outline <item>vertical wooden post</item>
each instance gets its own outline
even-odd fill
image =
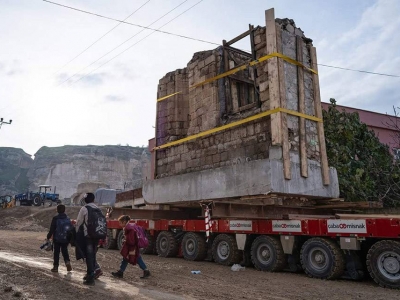
[[[300,148],[301,177],[308,177],[308,164],[306,146],[306,132],[305,119],[301,117],[299,119],[299,126]],[[299,112],[305,114],[305,100],[304,77],[304,69],[301,67],[297,67],[298,73],[298,98]],[[297,61],[301,63],[303,62],[303,48],[304,44],[302,39],[300,36],[296,36],[297,56]]]
[[[321,159],[322,173],[323,185],[329,185],[330,183],[329,173],[329,169],[326,150],[326,146],[324,132],[323,122],[317,122],[317,130],[318,134],[320,155]],[[317,117],[322,119],[322,110],[320,94],[319,78],[317,74],[313,73],[313,80],[314,98],[314,102],[315,112]],[[316,51],[316,47],[310,47],[311,63],[311,68],[318,72]]]
[[[276,57],[267,60],[268,72],[269,91],[270,101],[270,109],[274,109],[280,107],[280,97],[279,82],[278,65],[278,61]],[[266,46],[267,54],[277,52],[276,37],[276,31],[274,9],[272,8],[265,11],[266,27]],[[281,120],[281,114],[279,111],[278,113],[271,115],[271,133],[272,145],[282,145]]]
[[[291,172],[290,155],[289,151],[290,149],[288,133],[287,118],[287,113],[281,113],[281,131],[282,151],[284,174],[284,178],[290,181],[291,177]],[[284,63],[282,59],[278,59],[278,69],[279,87],[280,103],[280,107],[287,108],[286,99],[286,87],[285,82]],[[282,42],[281,29],[279,25],[275,24],[276,28],[276,36],[277,52],[282,53]]]
[[[226,97],[225,99],[226,103],[226,107],[227,113],[230,113],[232,110],[233,104],[231,98],[232,100],[231,93],[231,83],[228,76],[224,78],[225,83],[228,83],[225,85]],[[229,71],[230,68],[229,63],[228,52],[226,49],[226,40],[223,40],[223,46],[224,66],[224,70],[225,72]]]

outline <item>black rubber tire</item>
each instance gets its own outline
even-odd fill
[[[119,232],[117,234],[117,238],[116,243],[117,241],[117,246],[118,250],[121,250],[122,248],[125,237],[124,236],[124,230],[119,230]]]
[[[186,260],[195,261],[201,261],[205,259],[207,255],[207,250],[205,237],[197,233],[189,232],[187,232],[184,236],[182,240],[182,250],[183,256]]]
[[[154,236],[153,236],[147,231],[146,230],[146,234],[149,244],[148,242],[148,247],[141,249],[141,253],[146,254],[154,254],[155,252],[155,240]]]
[[[242,258],[242,251],[238,250],[237,244],[234,236],[226,234],[220,234],[215,237],[212,246],[212,252],[214,261],[222,265],[232,265],[240,262]]]
[[[263,235],[257,237],[253,242],[251,248],[251,258],[252,262],[257,270],[274,272],[281,271],[285,268],[286,264],[285,255],[281,244],[279,239],[275,237],[267,236]]]
[[[337,243],[333,240],[322,238],[311,238],[304,243],[301,249],[301,253],[300,255],[302,268],[309,277],[324,279],[335,279],[340,277],[343,275],[345,268],[345,259],[342,251]],[[317,260],[324,260],[321,262]]]
[[[391,240],[383,240],[376,243],[369,249],[366,260],[367,269],[371,277],[375,282],[381,286],[386,288],[399,289],[400,287],[400,266],[399,262],[400,256],[400,242]]]
[[[107,229],[107,235],[104,245],[103,243],[103,248],[106,249],[116,249],[117,247],[117,240],[113,238],[112,229]]]
[[[179,245],[173,233],[169,231],[163,231],[158,234],[156,242],[156,246],[157,254],[162,257],[173,257],[177,256],[179,249]]]
[[[40,206],[42,203],[42,201],[40,197],[37,196],[33,198],[32,202],[34,206]]]

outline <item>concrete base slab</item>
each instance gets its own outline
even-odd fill
[[[283,174],[283,164],[281,159],[267,159],[251,161],[239,164],[168,177],[143,182],[143,196],[147,204],[176,203],[190,201],[197,201],[211,199],[220,199],[233,198],[254,195],[259,195],[272,193],[276,194],[299,195],[311,197],[336,198],[339,197],[339,187],[336,169],[330,167],[330,179],[331,184],[328,186],[323,185],[321,168],[318,162],[309,160],[308,167],[308,178],[301,177],[300,172],[300,165],[295,155],[291,157],[291,166],[292,180],[285,180]]]

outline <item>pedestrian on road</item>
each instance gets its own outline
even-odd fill
[[[150,277],[150,272],[142,258],[138,244],[138,239],[135,228],[135,224],[129,222],[131,217],[124,215],[119,217],[118,221],[120,226],[123,227],[125,239],[122,248],[120,252],[123,258],[120,265],[120,269],[116,272],[111,272],[112,276],[119,278],[123,278],[123,274],[127,267],[129,263],[133,265],[138,264],[143,271],[143,275],[139,278],[144,279]]]
[[[57,207],[57,215],[53,217],[51,222],[50,229],[47,235],[47,240],[53,239],[54,253],[54,257],[53,268],[50,270],[53,272],[58,272],[59,263],[60,255],[60,249],[64,260],[65,264],[69,273],[72,269],[68,251],[69,238],[70,232],[73,228],[70,220],[65,212],[65,205],[59,204]]]
[[[86,258],[87,272],[86,276],[82,279],[84,280],[83,284],[88,285],[94,285],[95,283],[94,279],[96,279],[103,274],[103,273],[97,261],[96,256],[99,242],[98,232],[106,233],[106,223],[105,218],[102,214],[101,210],[94,204],[95,197],[93,193],[87,193],[84,198],[85,205],[80,210],[76,222],[77,239],[76,246],[76,250],[79,255],[77,253],[77,259]]]

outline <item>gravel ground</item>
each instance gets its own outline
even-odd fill
[[[0,211],[0,299],[86,299],[93,296],[99,299],[273,299],[281,300],[308,299],[361,299],[365,300],[392,299],[400,299],[400,291],[380,288],[370,280],[359,282],[344,280],[329,281],[312,279],[303,274],[283,273],[263,273],[250,268],[235,273],[228,267],[209,262],[193,262],[178,258],[164,258],[153,255],[144,255],[144,259],[152,274],[150,278],[143,280],[139,279],[141,272],[137,266],[129,266],[122,280],[112,278],[110,272],[117,270],[121,258],[118,251],[99,249],[98,258],[104,272],[94,287],[82,286],[82,280],[85,270],[85,263],[72,259],[73,271],[68,273],[65,267],[61,266],[58,274],[51,273],[52,261],[52,252],[43,251],[39,249],[46,235],[45,223],[50,221],[54,213],[54,208],[17,208]],[[191,270],[200,270],[202,274],[192,275]],[[70,254],[74,258],[74,248],[69,248]]]

